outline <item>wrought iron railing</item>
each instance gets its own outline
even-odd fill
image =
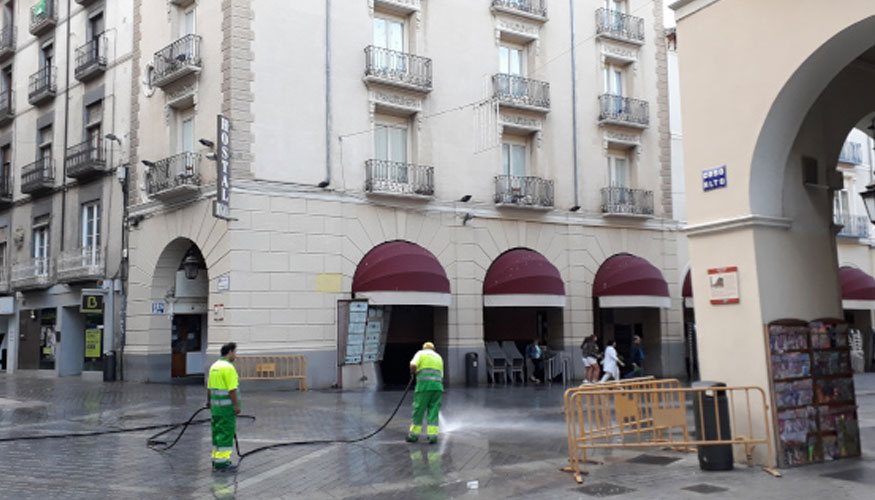
[[[59,255],[57,263],[57,274],[59,280],[87,277],[95,277],[103,275],[103,254],[101,248],[97,247],[83,247],[64,251]]]
[[[22,178],[21,185],[22,192],[29,193],[52,185],[54,181],[54,165],[51,157],[45,157],[24,166],[21,174]]]
[[[428,58],[411,54],[368,45],[365,49],[366,59],[366,76],[379,78],[406,85],[428,90],[432,89],[432,60]]]
[[[644,22],[642,18],[616,11],[602,8],[596,10],[597,35],[607,35],[631,41],[640,42],[644,42],[645,37]]]
[[[868,238],[870,234],[870,229],[871,223],[867,216],[860,216],[841,213],[836,213],[834,216],[834,224],[842,226],[838,235],[842,237],[857,238]]]
[[[366,178],[365,191],[373,193],[378,193],[406,195],[434,196],[434,174],[433,167],[372,159],[366,161]]]
[[[103,139],[99,137],[93,138],[68,148],[66,156],[67,164],[67,175],[71,177],[75,177],[96,171],[102,169],[105,164],[104,144]]]
[[[608,121],[624,123],[637,126],[649,126],[649,105],[647,101],[609,94],[604,94],[599,97],[600,108],[599,121]]]
[[[30,101],[37,101],[43,97],[49,95],[53,95],[57,92],[56,80],[57,68],[52,66],[46,66],[30,76],[29,80],[28,95]]]
[[[30,20],[30,31],[35,34],[50,25],[57,24],[57,10],[55,0],[37,0],[30,10],[31,17]]]
[[[493,89],[494,95],[501,102],[506,104],[537,108],[549,110],[550,106],[550,100],[549,83],[525,78],[520,76],[501,73],[493,75]]]
[[[0,55],[5,55],[15,51],[15,48],[17,36],[17,31],[15,26],[6,24],[0,31]]]
[[[623,187],[607,187],[601,189],[601,204],[602,212],[606,214],[650,215],[654,215],[654,206],[653,191],[627,188]]]
[[[106,53],[106,38],[102,35],[93,39],[84,45],[76,49],[76,56],[75,77],[80,78],[85,74],[90,73],[92,69],[99,68],[105,68],[107,62]]]
[[[495,194],[494,201],[498,204],[545,208],[552,208],[554,204],[554,192],[553,181],[531,176],[518,176],[500,175],[495,177]]]
[[[843,146],[839,156],[839,162],[853,164],[857,165],[862,164],[862,145],[859,143],[850,141],[846,141]]]
[[[178,188],[188,186],[196,187],[201,185],[201,176],[199,172],[199,164],[200,154],[192,152],[184,152],[156,162],[146,171],[146,186],[148,196],[154,196]]]
[[[201,59],[199,49],[201,37],[190,33],[175,41],[154,54],[153,69],[153,84],[160,86],[174,81],[183,70],[201,68]]]
[[[546,0],[493,0],[492,3],[493,7],[499,7],[518,11],[540,17],[547,17]]]
[[[44,258],[30,258],[26,262],[13,265],[11,271],[11,280],[13,287],[44,286],[51,284],[54,277],[54,261],[49,257]]]

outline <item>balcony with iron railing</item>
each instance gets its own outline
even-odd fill
[[[385,84],[422,92],[430,92],[432,88],[432,62],[430,58],[415,55],[374,46],[365,47],[366,62],[365,81]]]
[[[643,129],[649,127],[649,105],[647,101],[621,96],[609,94],[604,94],[599,97],[599,110],[598,123],[624,126]]]
[[[493,95],[498,101],[500,105],[545,113],[550,111],[550,100],[549,83],[525,78],[520,76],[500,73],[492,76],[493,88]]]
[[[151,164],[146,173],[146,187],[148,196],[160,200],[168,200],[196,196],[200,188],[202,181],[199,169],[200,154],[191,152],[184,152]]]
[[[838,161],[842,163],[855,165],[859,165],[863,163],[862,156],[862,144],[850,141],[846,141],[841,150]]]
[[[46,66],[30,76],[28,90],[28,100],[31,105],[37,106],[54,99],[57,93],[57,86],[56,82],[57,68],[52,66]]]
[[[0,30],[0,61],[4,60],[8,57],[15,53],[16,49],[17,34],[17,30],[15,26],[5,25]]]
[[[53,162],[51,157],[46,157],[24,166],[22,169],[21,191],[25,194],[35,195],[49,191],[53,189],[55,176]]]
[[[366,176],[365,191],[372,194],[376,194],[394,196],[431,198],[434,194],[434,167],[372,159],[366,162]]]
[[[102,35],[93,39],[84,45],[76,49],[75,59],[76,63],[74,76],[78,81],[85,82],[91,80],[105,72],[107,65],[106,49],[107,45],[106,38]]]
[[[57,262],[57,281],[67,283],[79,281],[86,281],[99,279],[104,276],[104,262],[103,253],[101,249],[97,247],[84,247],[63,251],[59,256]]]
[[[10,88],[5,89],[0,89],[0,127],[3,127],[12,123],[15,118],[15,108],[14,91]]]
[[[54,261],[50,258],[31,258],[23,263],[18,263],[13,265],[11,271],[11,282],[10,284],[13,289],[32,289],[47,288],[54,284]]]
[[[546,0],[492,0],[492,11],[504,12],[531,19],[539,21],[547,21],[547,15]]]
[[[620,187],[607,187],[601,189],[601,210],[604,215],[619,216],[626,216],[649,217],[654,215],[654,204],[653,191]]]
[[[0,172],[0,208],[7,208],[13,204],[14,200],[13,178],[11,170],[12,170],[12,164],[8,162],[0,166],[1,171]]]
[[[642,18],[630,15],[621,12],[602,8],[596,10],[596,32],[597,36],[609,38],[639,45],[643,44],[645,39],[644,22]]]
[[[500,175],[495,177],[495,192],[494,201],[499,206],[521,207],[548,210],[554,207],[554,192],[553,181],[533,176],[520,176]]]
[[[35,36],[39,36],[55,28],[58,20],[56,0],[37,0],[30,10],[30,33]]]
[[[840,227],[838,237],[862,239],[869,238],[871,222],[867,216],[852,215],[844,213],[836,213],[834,216],[834,224]]]
[[[104,142],[99,136],[68,148],[66,156],[67,166],[67,176],[72,178],[83,179],[102,174],[107,171],[107,164],[105,160]]]
[[[85,6],[89,5],[96,2],[98,0],[74,0],[77,4]]]
[[[186,76],[201,72],[201,59],[199,50],[201,37],[193,34],[188,34],[153,54],[152,84],[162,88]]]

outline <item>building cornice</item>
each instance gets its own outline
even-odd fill
[[[755,228],[765,228],[785,230],[789,230],[792,225],[792,220],[788,218],[762,215],[752,214],[703,223],[685,226],[682,230],[688,237],[692,237]]]

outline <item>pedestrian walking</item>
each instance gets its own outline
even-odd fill
[[[583,365],[584,363],[584,383],[593,383],[599,380],[599,364],[598,359],[600,355],[600,350],[598,344],[598,339],[596,335],[592,335],[584,339],[581,346]]]
[[[540,339],[534,339],[532,343],[527,346],[525,351],[526,357],[532,362],[533,370],[529,377],[531,381],[537,384],[540,384],[544,373],[544,350],[540,345]]]
[[[634,335],[630,353],[630,358],[629,360],[632,364],[632,370],[623,378],[628,378],[643,377],[643,371],[644,353],[641,344],[641,337],[637,335]]]
[[[212,443],[212,466],[214,472],[233,472],[237,471],[237,466],[231,464],[231,458],[236,430],[236,415],[241,412],[238,384],[238,375],[232,363],[236,360],[236,344],[232,342],[222,346],[220,352],[221,356],[210,368],[208,378],[207,405],[210,409],[211,417]]]
[[[410,372],[416,376],[416,384],[413,405],[413,420],[406,441],[411,442],[417,442],[421,433],[423,417],[427,415],[427,431],[428,441],[431,445],[437,442],[438,432],[439,414],[443,391],[443,361],[441,356],[434,351],[434,343],[425,341],[421,350],[417,352],[410,362]]]
[[[604,375],[599,382],[604,382],[609,379],[620,380],[619,369],[620,366],[625,366],[618,356],[616,349],[616,340],[614,339],[609,342],[605,350],[603,364]]]

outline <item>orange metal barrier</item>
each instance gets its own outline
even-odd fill
[[[752,386],[731,387],[682,388],[677,380],[644,380],[620,381],[612,385],[593,384],[566,391],[565,405],[568,434],[570,467],[563,470],[573,473],[576,480],[582,483],[582,474],[588,473],[580,464],[591,461],[587,454],[588,450],[612,448],[665,447],[685,449],[696,446],[727,445],[743,446],[748,465],[753,465],[755,445],[765,445],[767,449],[767,463],[762,468],[774,475],[780,475],[771,468],[776,462],[768,418],[768,407],[765,393],[761,388]],[[713,404],[717,435],[715,439],[698,439],[691,434],[690,417],[705,423],[704,404]],[[721,395],[726,398],[730,420],[730,435],[723,435],[718,404]],[[688,412],[687,403],[693,403],[695,409]]]
[[[236,357],[235,364],[240,380],[280,380],[289,379],[298,380],[298,389],[302,391],[307,390],[306,380],[307,374],[307,359],[305,355],[241,355]]]

